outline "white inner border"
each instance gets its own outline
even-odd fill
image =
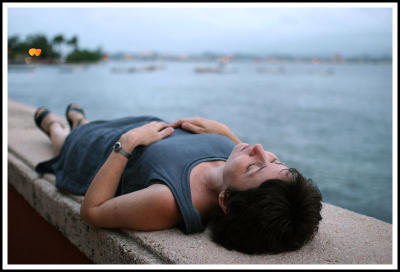
[[[397,3],[2,3],[3,9],[3,84],[3,179],[3,269],[156,269],[239,269],[305,269],[309,270],[318,269],[394,269],[398,268],[398,261],[397,257],[398,247],[397,241],[398,236],[397,195],[397,182],[398,178],[397,165],[397,114],[398,110],[397,97],[397,26],[398,22],[397,17]],[[94,265],[8,265],[8,260],[7,247],[8,243],[7,226],[7,184],[8,186],[7,177],[7,155],[8,141],[7,137],[8,117],[8,67],[7,52],[8,30],[8,8],[128,8],[133,8],[354,8],[392,8],[392,60],[393,82],[392,89],[393,117],[392,122],[393,140],[392,144],[393,152],[393,159],[392,164],[393,168],[393,189],[392,193],[393,201],[393,206],[392,210],[393,214],[392,221],[393,230],[392,234],[393,250],[392,254],[393,258],[393,265]]]

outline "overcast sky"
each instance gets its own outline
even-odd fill
[[[285,54],[301,56],[331,56],[337,53],[347,56],[368,54],[373,56],[392,55],[392,8],[386,8],[136,8],[96,8],[8,8],[8,36],[18,35],[24,40],[27,34],[43,33],[50,39],[61,32],[67,39],[77,34],[80,48],[94,49],[101,47],[103,51],[111,53],[120,52],[139,52],[151,50],[163,53],[174,53],[185,54],[209,51],[231,54],[240,52],[265,55],[274,54]]]

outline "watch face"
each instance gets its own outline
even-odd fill
[[[116,142],[114,146],[114,150],[117,151],[119,151],[121,148],[121,143],[120,142]]]

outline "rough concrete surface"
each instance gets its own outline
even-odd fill
[[[52,151],[49,139],[35,125],[32,117],[35,109],[8,99],[8,180],[36,211],[59,230],[81,251],[91,260],[95,263],[104,264],[129,263],[162,264],[168,263],[183,264],[392,264],[392,225],[385,222],[332,205],[324,203],[322,213],[323,219],[320,224],[319,231],[313,240],[297,251],[273,255],[268,254],[250,255],[227,250],[211,241],[208,228],[202,233],[187,235],[175,228],[161,231],[148,232],[129,230],[116,230],[95,228],[87,224],[80,219],[79,210],[82,197],[60,192],[54,187],[54,175],[38,176],[33,169],[37,163],[52,157]]]

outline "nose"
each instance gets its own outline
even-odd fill
[[[252,149],[249,154],[251,156],[256,156],[257,158],[265,163],[266,162],[271,162],[275,160],[278,160],[278,157],[273,153],[268,151],[264,151],[264,149],[262,145],[261,144],[257,144],[253,146]]]
[[[262,160],[262,161],[266,161],[267,159],[264,150],[263,146],[261,144],[258,144],[254,145],[250,153],[248,154],[251,156],[258,156],[256,157]]]

